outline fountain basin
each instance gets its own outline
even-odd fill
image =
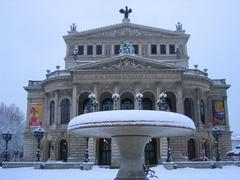
[[[144,149],[146,144],[151,137],[160,137],[183,136],[193,134],[195,130],[195,125],[191,119],[181,114],[169,112],[161,111],[139,110],[115,110],[113,111],[103,111],[85,114],[73,118],[68,125],[68,131],[79,136],[92,137],[105,137],[114,139],[118,146],[120,154],[120,169],[115,180],[143,180],[147,179],[143,171],[144,157]]]
[[[68,126],[68,131],[84,136],[99,137],[109,137],[121,135],[147,135],[153,137],[160,137],[177,136],[182,135],[182,136],[191,134],[195,130],[195,126],[192,120],[184,115],[177,113],[168,112],[162,111],[138,110],[116,110],[112,111],[103,111],[85,114],[76,117],[71,120]]]

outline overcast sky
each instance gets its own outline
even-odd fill
[[[119,9],[127,5],[134,10],[130,15],[131,22],[166,29],[175,30],[175,24],[180,21],[187,33],[191,35],[188,45],[188,53],[190,57],[190,69],[194,64],[198,64],[200,69],[208,68],[209,77],[217,79],[226,78],[226,82],[232,86],[228,91],[228,106],[231,129],[236,133],[240,133],[240,120],[238,112],[240,111],[240,80],[239,82],[240,40],[239,36],[240,28],[240,0],[128,0],[51,0],[0,0],[0,21],[1,25],[0,32],[0,80],[1,84],[0,93],[0,102],[4,102],[7,104],[15,103],[22,111],[26,113],[27,94],[22,87],[28,85],[28,80],[44,80],[47,69],[56,70],[55,66],[59,65],[64,69],[65,44],[62,37],[68,33],[70,23],[76,22],[78,30],[85,30],[123,22],[122,21],[123,15],[119,13]]]

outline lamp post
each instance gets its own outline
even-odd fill
[[[170,143],[169,142],[170,138],[168,136],[167,139],[167,157],[166,162],[171,162],[171,154]]]
[[[202,156],[203,160],[206,160],[207,159],[206,154],[206,139],[204,138],[202,142],[202,148],[203,158]]]
[[[140,92],[138,92],[135,97],[136,97],[136,98],[138,102],[138,109],[141,110],[142,108],[142,102],[143,94]]]
[[[37,159],[36,162],[39,162],[40,160],[40,152],[41,154],[40,146],[40,142],[43,137],[45,132],[43,128],[39,127],[37,128],[36,128],[33,130],[34,136],[37,140],[37,150],[36,155]]]
[[[115,93],[112,94],[113,104],[114,108],[113,106],[114,110],[117,110],[118,109],[117,104],[118,100],[120,96],[119,94],[115,92]]]
[[[157,103],[158,107],[159,105],[159,110],[162,111],[170,111],[170,110],[166,97],[167,99],[167,94],[165,92],[161,92],[163,93],[160,93]],[[167,157],[166,162],[171,162],[171,155],[170,142],[169,144],[170,139],[171,138],[167,137]]]
[[[215,142],[214,140],[215,147],[216,151],[215,149],[216,155],[215,155],[216,157],[216,161],[220,161],[221,160],[220,158],[219,143],[219,136],[220,138],[222,134],[221,131],[220,127],[217,125],[215,125],[212,129],[212,134],[214,138]]]
[[[12,136],[12,132],[11,134],[10,130],[8,130],[2,133],[2,137],[5,142],[4,158],[4,162],[5,160],[7,163],[8,159],[8,142],[11,140]]]

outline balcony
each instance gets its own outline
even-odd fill
[[[46,73],[46,77],[47,79],[51,78],[60,77],[67,76],[71,76],[70,72],[67,70],[56,70],[56,71],[48,73],[47,75]]]
[[[198,69],[187,69],[184,73],[184,75],[194,75],[199,76],[208,77],[208,73],[206,72],[204,72]]]

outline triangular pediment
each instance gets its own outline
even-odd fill
[[[121,55],[113,57],[101,60],[100,60],[86,64],[77,66],[70,69],[70,71],[83,71],[87,70],[108,71],[137,71],[156,70],[183,70],[183,68],[178,66],[173,65],[168,63],[160,62],[156,60],[151,59],[133,55]]]
[[[121,37],[126,36],[137,37],[150,36],[148,37],[157,36],[161,37],[164,36],[175,36],[188,37],[189,35],[184,33],[184,31],[181,32],[177,31],[166,30],[164,29],[147,26],[137,24],[129,23],[119,23],[121,24],[117,24],[104,27],[100,28],[93,29],[85,31],[69,33],[69,35],[64,37],[95,37]]]

